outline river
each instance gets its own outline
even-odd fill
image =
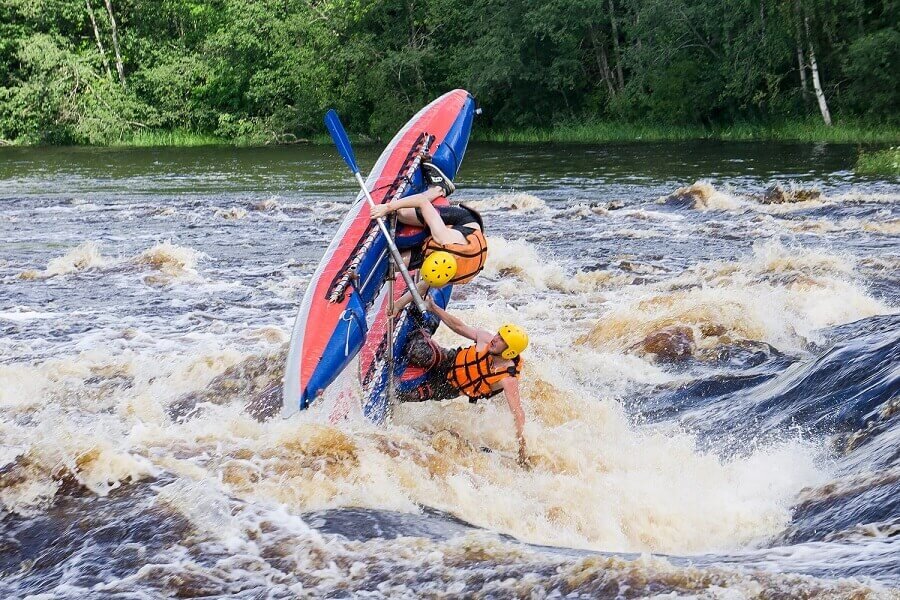
[[[355,194],[354,183],[331,147],[138,149],[0,148],[0,592],[2,598],[587,597],[900,597],[900,284],[900,180],[854,176],[852,146],[773,143],[684,142],[587,145],[471,145],[457,179],[457,198],[483,211],[490,247],[487,268],[475,282],[456,290],[450,309],[468,322],[490,329],[512,319],[530,332],[522,390],[532,470],[515,465],[512,420],[502,401],[401,404],[388,425],[376,428],[353,411],[339,423],[329,420],[331,396],[302,414],[259,422],[244,407],[280,378],[286,344],[307,282]],[[362,168],[375,162],[379,147],[358,148]],[[442,330],[437,339],[449,347],[461,341]],[[352,367],[336,387],[352,386]]]

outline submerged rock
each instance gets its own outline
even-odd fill
[[[783,358],[784,354],[766,342],[742,339],[736,340],[722,340],[713,347],[700,349],[694,356],[697,360],[709,363],[716,363],[720,365],[729,364],[736,368],[744,369],[760,365],[775,359]]]
[[[672,362],[683,360],[692,356],[696,346],[692,329],[685,326],[670,326],[652,333],[645,337],[638,345],[643,352],[654,355],[657,360]]]
[[[269,199],[260,200],[253,202],[249,205],[249,210],[254,211],[258,211],[262,212],[271,211],[278,209],[279,205],[278,201],[273,198],[267,198]]]
[[[695,208],[698,203],[704,196],[703,191],[692,185],[690,186],[679,188],[670,194],[660,199],[658,203],[678,208]]]
[[[677,189],[669,195],[659,198],[657,203],[676,208],[703,210],[731,210],[740,208],[740,202],[732,196],[717,190],[711,183],[704,181],[697,181],[691,185]]]
[[[821,199],[822,194],[819,190],[800,188],[786,190],[777,182],[769,186],[758,200],[761,204],[783,204],[817,200]]]
[[[269,419],[282,408],[282,383],[288,348],[286,343],[277,353],[261,356],[254,355],[227,369],[208,384],[205,389],[187,394],[170,404],[168,410],[169,415],[173,420],[182,421],[190,418],[196,414],[200,404],[207,403],[217,405],[223,405],[240,398],[251,398],[244,407],[256,419],[262,421]]]

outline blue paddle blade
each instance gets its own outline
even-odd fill
[[[356,163],[355,155],[347,135],[336,111],[329,109],[324,118],[324,122],[339,152],[354,174],[359,173],[359,168]]]

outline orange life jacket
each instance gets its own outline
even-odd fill
[[[448,282],[448,284],[461,284],[468,283],[483,269],[487,254],[487,244],[482,230],[476,230],[465,236],[466,242],[462,244],[456,243],[443,245],[439,244],[431,237],[426,240],[424,253],[426,257],[436,251],[446,251],[455,257],[457,264],[457,271],[455,277]]]
[[[472,402],[497,395],[502,390],[493,390],[492,386],[498,383],[507,377],[518,377],[521,371],[521,356],[514,358],[512,366],[498,371],[493,368],[493,356],[488,353],[487,347],[479,353],[475,345],[459,349],[454,359],[454,364],[447,374],[447,381],[461,393],[469,397]]]

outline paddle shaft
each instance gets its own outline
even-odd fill
[[[388,416],[391,416],[394,385],[394,338],[393,334],[395,325],[394,311],[395,305],[394,297],[395,269],[393,263],[389,263],[387,288],[388,290],[388,305],[387,328],[386,330],[388,343],[386,351],[387,385],[386,391]],[[396,226],[396,218],[393,218],[391,230],[394,230]]]
[[[419,310],[423,313],[427,312],[427,308],[417,289],[397,247],[382,217],[376,220],[376,221],[386,240],[391,255],[396,266],[399,270],[414,301]],[[359,171],[355,171],[355,177],[361,188],[368,203],[370,208],[374,208],[376,205],[370,194],[363,178]]]

